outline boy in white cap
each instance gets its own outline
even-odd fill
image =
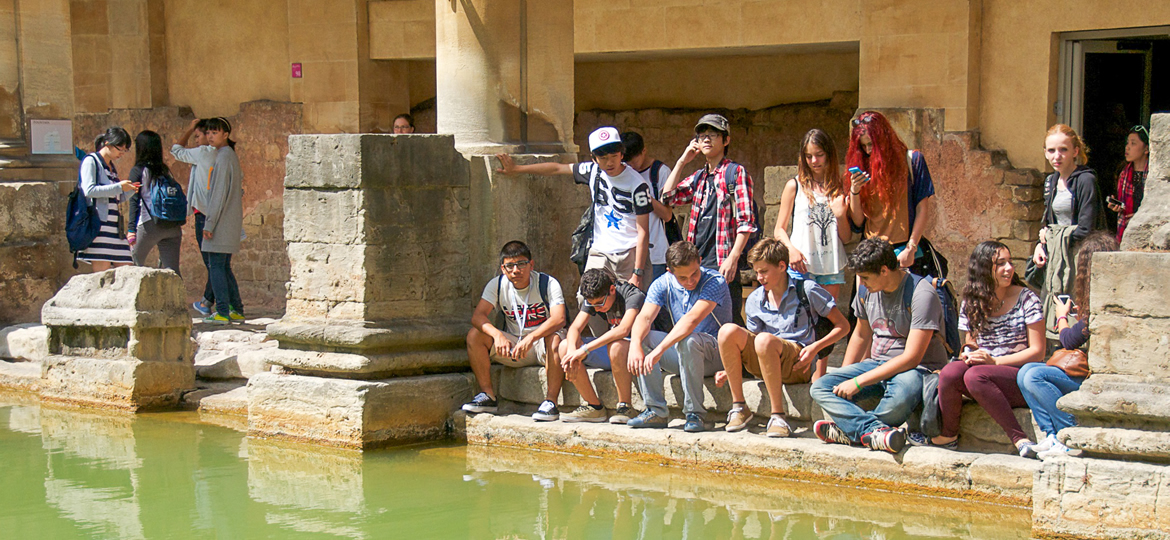
[[[593,203],[594,218],[592,240],[585,269],[608,268],[620,278],[643,290],[650,284],[644,273],[649,261],[649,216],[653,211],[650,188],[641,175],[622,161],[624,148],[618,130],[612,127],[602,127],[591,133],[588,139],[592,160],[571,165],[551,162],[522,165],[517,165],[508,154],[497,154],[502,166],[497,171],[505,175],[528,174],[545,176],[558,175],[572,175],[576,183],[588,185]]]

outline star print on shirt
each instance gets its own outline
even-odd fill
[[[607,221],[607,228],[619,228],[619,224],[621,219],[620,216],[616,215],[614,210],[612,208],[608,213],[604,215]]]

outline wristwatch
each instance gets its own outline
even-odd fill
[[[633,270],[633,275],[638,276],[640,277],[644,275],[644,269],[640,268],[638,268]]]

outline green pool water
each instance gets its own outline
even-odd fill
[[[237,431],[201,422],[194,412],[128,416],[0,401],[0,539],[112,538],[121,539],[383,538],[532,539],[657,538],[714,539],[763,538],[808,539],[1027,539],[1030,531],[1030,510],[899,494],[530,451],[455,445],[426,446],[361,453],[251,439]]]

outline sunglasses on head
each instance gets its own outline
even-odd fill
[[[871,115],[863,115],[850,121],[853,127],[857,127],[864,123],[865,124],[870,124],[874,117]]]
[[[1132,127],[1130,129],[1131,132],[1140,132],[1146,134],[1148,137],[1149,133],[1145,126],[1139,124]]]

